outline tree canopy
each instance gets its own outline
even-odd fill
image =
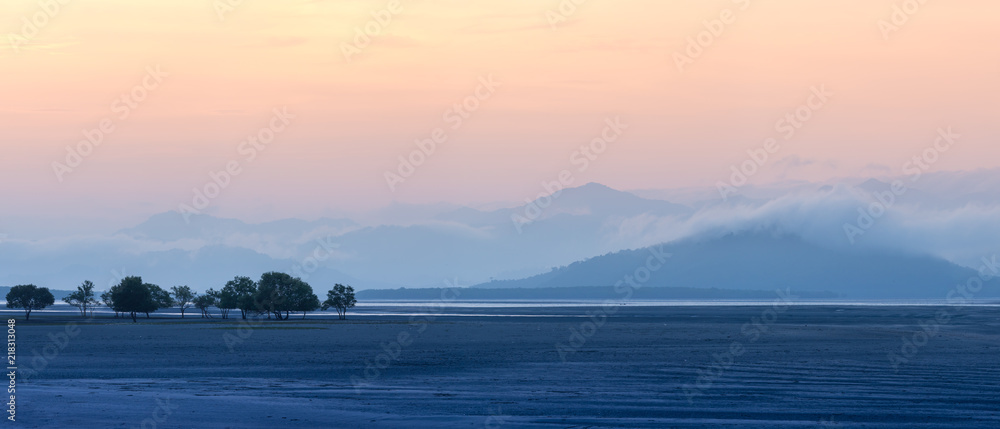
[[[279,320],[287,320],[291,311],[312,311],[318,308],[312,304],[318,303],[318,299],[315,295],[310,285],[298,278],[285,273],[275,272],[268,272],[263,274],[257,286],[257,292],[255,296],[255,302],[258,308],[273,315]]]
[[[77,287],[77,290],[62,299],[63,301],[70,305],[77,307],[81,311],[81,315],[86,317],[88,309],[93,313],[93,308],[101,303],[96,299],[94,290],[95,286],[91,281],[87,280]]]
[[[322,307],[324,311],[331,307],[336,309],[338,315],[341,320],[345,320],[347,310],[354,307],[356,303],[355,295],[353,287],[343,285],[338,283],[327,294],[327,299],[323,302]]]
[[[155,284],[144,283],[140,276],[129,276],[96,297],[93,282],[85,281],[73,292],[63,298],[65,302],[78,308],[83,316],[92,315],[94,308],[102,303],[115,312],[115,317],[130,316],[135,323],[138,313],[145,313],[148,319],[152,312],[177,305],[181,311],[181,317],[185,318],[185,310],[192,306],[201,310],[202,317],[211,317],[209,310],[212,306],[218,307],[223,318],[227,318],[231,310],[239,309],[244,320],[250,315],[258,316],[266,314],[268,319],[287,320],[292,312],[302,312],[303,319],[310,312],[335,308],[341,320],[346,319],[346,312],[357,304],[353,287],[337,283],[327,294],[326,300],[321,302],[309,284],[300,278],[281,272],[266,272],[256,282],[249,277],[238,276],[227,282],[221,290],[209,289],[201,295],[185,285],[174,286],[168,291]],[[34,285],[20,285],[12,288],[7,295],[7,307],[24,309],[27,320],[30,316],[31,311],[48,307],[54,303],[54,297],[47,288],[40,288]]]
[[[115,312],[116,319],[119,315],[119,310],[115,308],[112,292],[110,290],[102,293],[100,297],[105,306],[111,309]]]
[[[20,285],[12,287],[6,296],[7,308],[19,308],[25,311],[26,320],[30,320],[30,311],[43,309],[54,304],[55,300],[49,289],[44,287],[38,287],[32,284],[27,285]]]
[[[119,284],[112,287],[110,291],[114,311],[129,314],[135,323],[137,313],[145,313],[149,318],[149,313],[162,308],[170,308],[173,304],[173,300],[168,292],[156,285],[143,283],[141,277],[135,276],[127,276]]]
[[[248,313],[259,309],[255,306],[255,299],[257,292],[257,283],[248,277],[242,276],[238,276],[226,283],[219,296],[220,302],[218,303],[228,309],[236,308],[240,309],[242,318],[246,320]],[[235,302],[229,301],[229,299],[235,300]]]
[[[228,318],[228,315],[231,310],[238,308],[238,296],[233,288],[224,287],[221,291],[217,291],[213,289],[209,289],[206,293],[214,298],[214,305],[219,309],[223,319]]]
[[[201,316],[204,318],[210,318],[211,316],[207,310],[213,306],[218,305],[218,299],[216,296],[216,292],[211,289],[204,294],[195,297],[192,304],[201,311]]]
[[[191,304],[194,299],[196,294],[192,292],[189,286],[183,285],[185,286],[175,286],[171,288],[171,294],[173,295],[174,301],[179,308],[180,309],[182,318],[184,318],[185,310]]]

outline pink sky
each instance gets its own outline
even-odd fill
[[[823,85],[834,94],[751,181],[759,183],[781,177],[812,179],[858,175],[899,173],[902,164],[933,142],[936,128],[953,126],[963,138],[933,169],[962,170],[997,167],[1000,103],[997,1],[928,1],[886,38],[878,27],[902,1],[851,0],[836,2],[763,1],[588,1],[553,27],[546,17],[560,6],[557,0],[512,0],[484,2],[445,0],[401,1],[401,9],[349,63],[341,51],[388,1],[247,1],[220,16],[210,0],[96,0],[63,4],[32,37],[25,37],[23,20],[44,12],[35,0],[4,2],[0,7],[0,142],[4,154],[0,161],[0,219],[102,217],[129,222],[191,202],[193,191],[233,160],[242,170],[211,204],[207,212],[255,220],[370,208],[393,202],[452,202],[519,201],[537,194],[542,180],[554,180],[562,169],[574,169],[578,183],[597,181],[619,189],[712,186],[766,138],[778,136],[774,123],[807,101],[812,86]],[[386,184],[384,174],[440,126],[449,138],[393,193]],[[65,160],[67,146],[83,139],[81,130],[97,128],[107,118],[116,128],[75,170],[58,181],[51,163]],[[582,172],[569,161],[575,150],[600,135],[608,117],[619,117],[629,128]],[[239,143],[268,123],[277,107],[297,116],[252,162],[239,152]],[[455,130],[443,118],[450,106],[475,93],[480,78],[490,76],[503,84]],[[728,9],[734,19],[681,73],[675,63],[675,54]],[[112,102],[142,82],[148,66],[169,74],[122,120]],[[787,171],[775,161],[789,156],[813,164]]]

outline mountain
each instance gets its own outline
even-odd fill
[[[685,206],[663,201],[645,199],[595,183],[590,183],[579,187],[566,189],[552,196],[537,199],[523,206],[489,211],[461,208],[437,215],[434,222],[411,225],[386,225],[352,230],[336,238],[340,248],[349,254],[345,259],[333,262],[331,266],[359,277],[418,287],[440,286],[444,280],[456,277],[466,282],[476,282],[507,273],[538,273],[560,264],[565,264],[581,258],[622,248],[615,239],[622,219],[644,215],[669,216],[688,214],[691,210]]]
[[[270,235],[288,239],[297,238],[302,235],[320,229],[325,229],[341,231],[358,225],[349,219],[321,219],[314,221],[307,221],[299,219],[286,219],[256,224],[248,224],[236,219],[219,218],[203,214],[194,214],[184,215],[175,211],[171,211],[154,215],[139,225],[118,231],[118,233],[135,238],[168,242],[186,239],[194,239],[210,241],[240,235]]]
[[[591,182],[578,187],[564,189],[553,194],[537,198],[520,206],[486,212],[468,208],[461,208],[436,216],[438,220],[458,222],[477,226],[486,225],[513,224],[512,217],[519,216],[535,221],[547,219],[562,215],[581,216],[604,219],[615,217],[632,217],[645,214],[659,216],[672,216],[688,214],[692,212],[689,207],[667,201],[642,198],[631,193],[617,190],[598,183]]]
[[[257,224],[200,214],[186,217],[178,212],[160,213],[133,227],[122,229],[111,236],[69,237],[56,244],[23,241],[0,243],[0,257],[9,256],[11,269],[0,273],[0,281],[19,281],[26,279],[50,285],[74,284],[89,278],[102,286],[115,280],[115,271],[148,276],[151,282],[189,284],[199,290],[216,286],[236,275],[257,275],[266,270],[292,271],[292,267],[310,265],[314,277],[350,284],[359,289],[378,287],[435,287],[457,277],[465,285],[499,276],[508,278],[536,274],[576,260],[626,247],[617,238],[622,220],[640,215],[667,216],[691,212],[686,206],[644,198],[592,183],[535,200],[525,206],[486,211],[440,203],[427,205],[395,204],[360,219],[279,220]],[[518,225],[511,219],[539,210],[529,223]]]
[[[406,225],[434,220],[442,214],[465,208],[454,204],[444,203],[422,204],[411,204],[396,202],[376,210],[364,214],[364,225]]]
[[[987,206],[1000,204],[1000,192],[996,192],[1000,185],[1000,168],[993,168],[959,172],[935,172],[925,173],[914,181],[912,177],[908,180],[916,187],[940,200],[940,205],[952,207],[960,207],[972,204]]]
[[[523,211],[534,205],[542,208],[542,218],[555,216],[560,214],[581,215],[587,215],[600,217],[621,216],[629,217],[644,214],[663,216],[687,214],[692,211],[688,207],[662,200],[645,199],[624,191],[619,191],[598,183],[591,182],[582,186],[563,190],[552,197],[541,197],[521,209]],[[547,204],[548,199],[552,202]]]
[[[87,279],[93,281],[98,290],[107,290],[125,276],[135,275],[142,276],[145,281],[163,286],[188,285],[200,292],[213,288],[218,289],[235,276],[248,276],[256,279],[266,271],[281,271],[300,276],[318,290],[325,290],[336,283],[347,283],[359,288],[376,288],[399,287],[399,284],[362,280],[330,267],[308,264],[305,259],[275,258],[244,248],[219,245],[209,245],[190,250],[176,248],[135,253],[113,242],[79,248],[75,246],[41,255],[12,254],[0,255],[6,261],[17,267],[17,271],[9,269],[0,272],[0,284],[34,284],[52,289],[70,289]]]
[[[445,204],[397,204],[354,219],[284,219],[255,224],[205,215],[184,216],[174,211],[158,214],[141,223],[109,235],[92,234],[44,238],[8,237],[0,242],[0,284],[32,283],[65,290],[88,278],[104,288],[120,272],[148,276],[151,282],[186,284],[200,291],[238,275],[257,276],[265,270],[291,271],[297,266],[309,266],[309,275],[318,282],[347,282],[356,288],[441,287],[446,279],[468,285],[496,279],[523,279],[495,283],[496,287],[598,286],[624,275],[630,261],[606,264],[574,275],[581,260],[620,251],[668,241],[684,267],[664,267],[662,286],[719,287],[769,289],[766,280],[798,285],[827,282],[830,291],[859,295],[852,284],[875,285],[871,282],[912,280],[916,283],[953,279],[956,268],[940,258],[976,269],[981,256],[995,253],[1000,231],[995,224],[1000,206],[989,204],[990,187],[972,185],[977,179],[996,183],[1000,170],[953,175],[927,173],[911,187],[882,217],[874,216],[862,235],[845,235],[844,224],[861,224],[859,210],[872,210],[873,193],[888,189],[892,179],[857,179],[831,184],[789,182],[769,187],[748,185],[724,202],[714,188],[658,193],[642,190],[643,195],[672,195],[688,204],[647,198],[592,183],[529,200],[524,205],[488,210]],[[784,231],[780,238],[747,232],[763,229]],[[953,195],[954,202],[936,206],[943,194]],[[729,265],[713,266],[711,261],[723,256]],[[820,274],[820,279],[808,279],[810,269]],[[760,266],[773,266],[772,272],[762,272]],[[907,278],[906,270],[923,273]]]
[[[455,296],[458,301],[535,300],[623,300],[623,295],[610,287],[581,286],[575,287],[523,288],[492,289],[488,288],[424,288],[376,289],[357,292],[357,298],[363,300],[392,300],[435,301],[444,296]],[[774,291],[766,290],[734,290],[728,289],[659,287],[638,289],[626,300],[711,300],[715,299],[732,300],[768,300],[774,298]],[[796,295],[804,299],[831,299],[839,296],[829,292],[805,292],[797,291]]]
[[[481,288],[540,288],[586,286],[610,287],[627,276],[634,276],[638,268],[643,267],[655,251],[671,254],[662,268],[653,271],[649,280],[643,286],[656,287],[713,288],[747,290],[771,290],[778,288],[816,292],[831,291],[849,298],[912,298],[945,299],[954,285],[963,284],[977,275],[976,271],[934,257],[884,250],[833,249],[811,244],[798,237],[763,231],[696,240],[687,240],[657,247],[616,252],[581,261],[538,275],[518,280],[495,281],[474,286]],[[1000,281],[992,280],[977,297],[1000,297]]]

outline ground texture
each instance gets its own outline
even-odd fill
[[[409,316],[426,309],[384,308],[399,315],[354,315],[347,321],[316,318],[246,324],[234,319],[141,319],[136,324],[103,316],[90,320],[43,314],[17,322],[18,365],[23,371],[16,388],[18,426],[50,428],[160,428],[391,427],[530,428],[858,427],[889,428],[1000,428],[1000,309],[993,307],[919,307],[795,306],[776,309],[769,306],[721,307],[620,307],[604,309],[590,307],[465,309],[476,316]]]

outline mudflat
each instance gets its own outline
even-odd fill
[[[237,319],[156,317],[133,322],[101,315],[93,319],[38,313],[28,323],[18,316],[16,331],[20,377],[17,383],[17,421],[21,427],[141,427],[256,428],[299,427],[622,428],[765,427],[1000,428],[1000,307],[871,306],[790,306],[776,311],[770,306],[622,306],[614,308],[581,305],[573,307],[479,308],[431,313],[408,307],[365,308],[369,314],[351,314],[347,320],[311,315],[303,320],[244,322]]]

